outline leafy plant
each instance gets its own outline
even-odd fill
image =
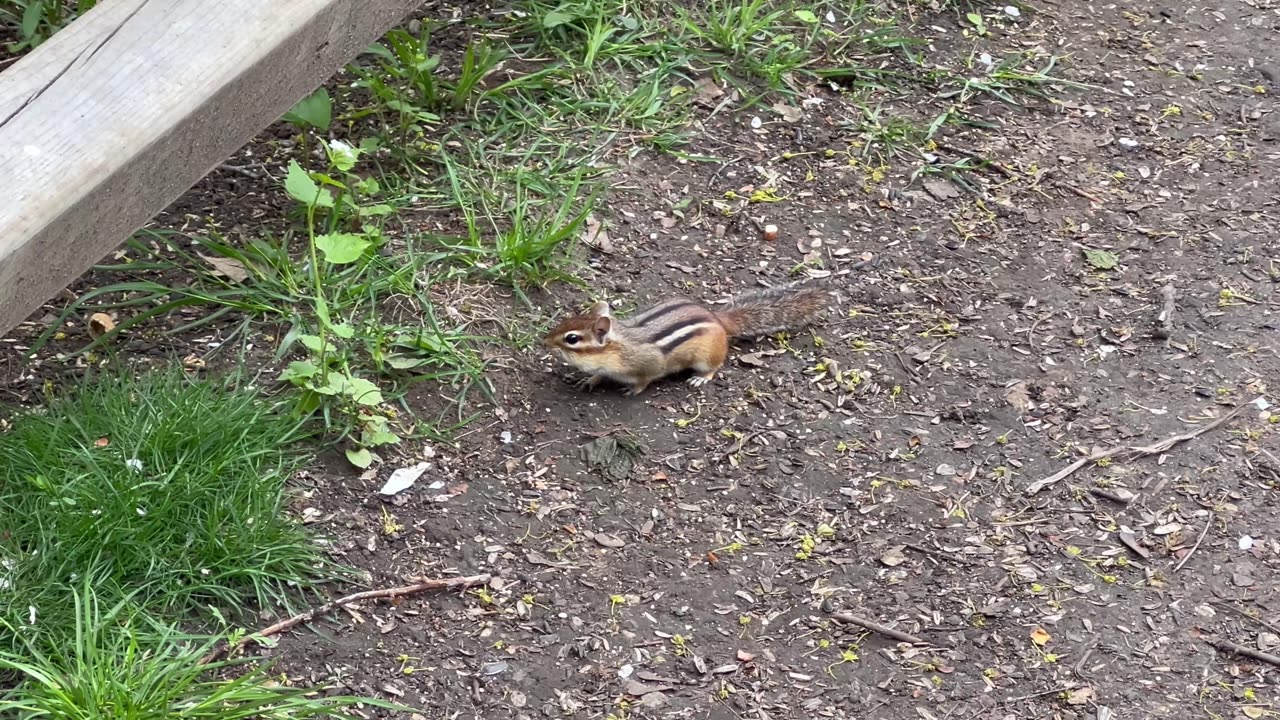
[[[321,87],[295,104],[293,108],[281,118],[302,130],[314,128],[322,132],[328,132],[332,118],[332,101],[325,87]]]
[[[365,88],[385,107],[398,114],[399,131],[404,132],[440,122],[438,113],[448,110],[461,110],[469,106],[479,95],[480,82],[505,58],[505,53],[487,43],[472,43],[467,46],[457,78],[449,81],[440,75],[441,56],[429,54],[430,25],[425,22],[417,35],[403,29],[395,29],[387,33],[383,43],[374,44],[367,51],[377,63],[376,67],[353,65],[351,69],[358,77],[358,85]]]
[[[980,36],[985,36],[989,33],[984,18],[980,12],[967,12],[965,17],[974,28],[975,32]]]
[[[292,362],[278,378],[303,390],[296,409],[305,416],[321,411],[328,426],[343,428],[338,440],[348,440],[347,459],[362,469],[372,464],[376,448],[397,444],[409,429],[396,422],[398,414],[386,407],[384,395],[354,351],[362,344],[374,362],[375,369],[394,371],[410,370],[423,366],[422,353],[462,355],[456,345],[463,337],[448,337],[435,326],[433,331],[388,328],[375,320],[360,326],[335,314],[340,310],[353,315],[354,309],[332,301],[328,294],[336,284],[329,277],[340,268],[368,262],[370,251],[384,241],[378,228],[364,224],[358,232],[339,232],[340,225],[353,225],[363,216],[391,211],[386,205],[365,206],[356,201],[361,191],[369,191],[370,180],[361,180],[350,174],[362,151],[334,140],[328,144],[329,173],[308,173],[293,161],[285,185],[286,192],[300,203],[306,213],[312,312],[297,321],[279,348],[281,358],[297,343],[306,349],[308,358]],[[458,372],[479,375],[478,365],[469,361],[455,364]],[[328,232],[316,234],[317,213],[327,212]]]

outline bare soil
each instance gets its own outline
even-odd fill
[[[501,403],[449,445],[418,445],[397,464],[431,463],[414,489],[388,502],[375,494],[394,466],[363,477],[336,457],[300,480],[303,507],[343,561],[368,570],[371,587],[399,585],[407,577],[493,572],[500,579],[483,593],[416,597],[343,611],[266,649],[296,683],[327,683],[420,706],[424,718],[1113,718],[1257,718],[1280,713],[1280,667],[1211,646],[1216,639],[1280,655],[1280,427],[1269,404],[1280,381],[1279,115],[1274,112],[1280,6],[1268,0],[1219,0],[1215,3],[1046,3],[1021,35],[993,38],[1008,47],[1038,43],[1065,55],[1063,76],[1093,86],[1044,107],[999,109],[997,130],[952,135],[934,152],[947,162],[972,154],[1000,163],[969,176],[984,197],[893,165],[881,179],[824,152],[852,140],[841,121],[855,111],[826,89],[795,123],[760,107],[711,119],[694,148],[733,161],[709,165],[642,153],[623,171],[606,208],[615,252],[592,256],[593,284],[636,306],[679,292],[711,301],[784,278],[810,256],[820,257],[841,302],[825,323],[779,343],[742,344],[716,382],[696,390],[674,379],[631,399],[610,388],[586,393],[539,351],[512,351],[492,372]],[[268,192],[222,169],[183,203],[242,226],[269,214]],[[717,216],[709,202],[762,182],[756,166],[786,177],[787,200],[750,206],[746,214],[781,228],[776,242],[763,241],[755,222]],[[1027,488],[1096,450],[1157,444],[1242,408],[1230,421],[1161,453],[1093,462],[1034,493]],[[9,344],[5,393],[38,398],[42,372],[19,371]],[[936,16],[919,25],[941,48],[959,40],[955,16]],[[554,289],[535,324],[585,303],[585,295]],[[845,612],[925,640],[916,647],[838,619]],[[613,449],[629,461],[599,468],[586,451]],[[1118,263],[1103,270],[1083,250],[1107,249]],[[1160,325],[1166,286],[1174,293],[1171,323]],[[387,515],[404,528],[384,534]]]

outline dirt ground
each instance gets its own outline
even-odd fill
[[[417,487],[389,502],[375,495],[392,466],[366,478],[337,460],[302,479],[315,530],[336,535],[338,557],[371,573],[370,587],[392,586],[413,575],[499,574],[485,593],[417,597],[340,613],[268,650],[292,679],[403,700],[430,718],[1098,718],[1259,718],[1280,714],[1279,667],[1211,644],[1216,641],[1280,655],[1280,427],[1270,403],[1280,379],[1280,245],[1275,177],[1280,171],[1279,56],[1280,4],[1267,0],[1218,0],[1214,4],[1058,2],[1041,7],[1034,34],[1009,39],[1066,53],[1062,76],[1094,87],[1065,94],[1059,107],[1002,110],[996,131],[954,134],[936,152],[950,161],[974,152],[1001,164],[974,174],[986,198],[899,167],[877,182],[822,151],[849,141],[839,121],[853,112],[829,91],[795,123],[758,108],[709,121],[698,148],[733,161],[709,165],[642,153],[620,176],[606,208],[615,252],[590,258],[596,286],[634,306],[681,292],[712,302],[764,282],[776,283],[813,253],[825,259],[818,279],[839,292],[839,309],[810,333],[736,348],[720,378],[697,391],[672,380],[630,399],[611,389],[576,391],[571,374],[535,350],[514,352],[491,373],[502,403],[450,446],[424,445],[398,464],[431,463]],[[781,230],[767,243],[751,220],[727,223],[708,203],[762,180],[755,167],[781,175],[790,198],[746,212]],[[1186,443],[1088,462],[1057,482],[1043,482],[1093,451],[1152,446],[1236,414]],[[585,295],[553,289],[540,322],[582,304]],[[5,390],[16,397],[39,389],[15,367],[10,350]],[[923,640],[915,646],[847,621],[853,615]],[[218,174],[192,197],[219,183],[257,209],[261,201]],[[935,43],[958,39],[953,17]],[[382,530],[386,515],[405,527],[388,537]]]

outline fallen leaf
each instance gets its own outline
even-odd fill
[[[1086,248],[1083,252],[1088,263],[1096,269],[1105,270],[1110,270],[1118,267],[1118,257],[1114,254],[1105,250]]]
[[[595,533],[593,538],[597,544],[607,548],[621,548],[625,546],[625,541],[613,535],[605,533]]]
[[[1150,558],[1150,552],[1138,542],[1133,533],[1121,531],[1118,535],[1121,543],[1144,559]]]
[[[89,335],[95,340],[110,332],[115,329],[116,325],[112,317],[106,313],[95,313],[89,317],[87,322]]]
[[[1029,389],[1026,381],[1019,381],[1007,389],[1005,396],[1006,401],[1021,412],[1026,412],[1030,405]]]
[[[1030,635],[1032,642],[1039,646],[1043,646],[1052,640],[1052,636],[1041,627],[1036,627],[1031,633]]]
[[[943,180],[931,180],[924,182],[923,186],[926,192],[938,200],[945,200],[960,197],[962,193],[951,182]]]
[[[880,560],[883,564],[889,567],[895,567],[905,562],[906,558],[904,552],[905,546],[901,545],[890,548],[880,556]]]
[[[214,269],[215,274],[220,275],[234,282],[240,283],[248,279],[249,275],[244,265],[238,261],[230,258],[205,255],[197,252],[197,255]]]
[[[589,246],[605,254],[613,254],[614,248],[609,237],[602,224],[594,215],[588,215],[584,222],[585,226],[583,233],[583,241]]]
[[[724,95],[724,91],[720,88],[712,77],[706,77],[695,81],[694,88],[694,102],[705,107],[714,107],[718,99]]]
[[[652,693],[672,689],[671,685],[659,684],[650,684],[644,683],[634,680],[629,679],[623,681],[623,689],[626,694],[638,697]]]
[[[761,354],[762,353],[754,352],[740,356],[739,360],[742,364],[754,367],[765,367],[765,363]]]
[[[1087,686],[1068,691],[1066,698],[1066,702],[1070,705],[1083,705],[1093,700],[1096,695],[1092,688]]]
[[[771,108],[780,115],[787,122],[796,123],[803,117],[803,113],[802,109],[788,105],[782,101],[778,101]]]

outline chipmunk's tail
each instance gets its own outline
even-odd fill
[[[744,294],[733,298],[728,309],[716,313],[716,317],[731,337],[760,336],[801,327],[810,323],[826,308],[832,297],[830,291],[804,286],[804,281]]]

